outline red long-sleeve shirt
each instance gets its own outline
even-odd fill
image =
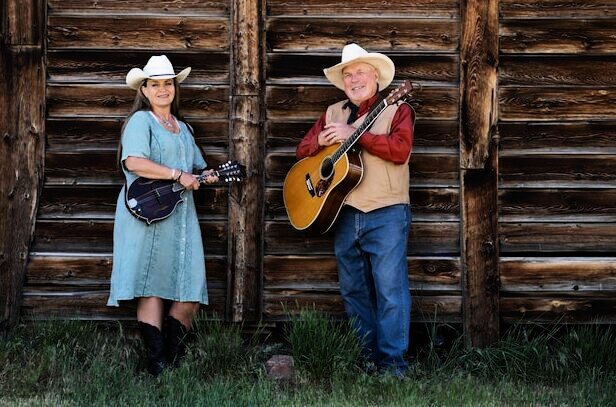
[[[410,107],[406,104],[402,104],[395,113],[392,121],[390,133],[377,135],[367,131],[361,136],[357,142],[361,148],[382,159],[398,164],[404,164],[406,161],[412,149],[413,135],[412,112]],[[296,150],[296,156],[299,159],[314,155],[323,147],[318,145],[318,135],[324,128],[326,124],[325,119],[325,112],[317,121],[307,133],[299,144]],[[376,93],[372,98],[360,104],[357,117],[360,117],[368,112],[379,96]]]

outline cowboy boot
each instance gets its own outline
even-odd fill
[[[148,362],[147,371],[154,376],[158,376],[163,371],[166,366],[164,340],[161,331],[156,327],[144,322],[139,321],[138,323],[139,329],[145,345]]]
[[[189,330],[180,321],[169,315],[166,319],[166,327],[165,329],[166,333],[165,338],[166,342],[167,358],[168,365],[173,368],[178,367],[181,359],[186,355],[186,347],[189,337]]]

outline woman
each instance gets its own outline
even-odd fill
[[[126,180],[117,200],[114,229],[113,266],[108,306],[119,306],[119,301],[137,298],[137,321],[147,352],[149,373],[156,376],[168,366],[173,367],[185,353],[184,339],[201,304],[208,304],[206,284],[203,245],[192,192],[200,187],[193,170],[201,171],[207,166],[189,128],[180,119],[178,85],[190,74],[190,67],[176,74],[171,63],[165,55],[151,57],[144,69],[134,68],[127,74],[126,84],[136,91],[134,106],[123,126],[119,149],[119,158]],[[186,189],[183,200],[170,217],[149,225],[131,215],[124,203],[125,188],[139,177],[172,180],[181,183]],[[216,182],[218,178],[209,170],[204,172],[206,183]],[[165,300],[171,301],[168,314],[164,316]]]

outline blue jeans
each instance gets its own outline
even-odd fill
[[[364,352],[381,369],[407,370],[408,364],[403,358],[409,344],[410,312],[411,300],[408,281],[407,252],[408,233],[411,221],[411,212],[409,206],[403,204],[390,206],[365,213],[348,206],[343,207],[336,224],[335,239],[335,250],[338,268],[340,288],[346,312],[363,341]]]

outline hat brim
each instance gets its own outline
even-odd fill
[[[373,66],[379,73],[379,77],[378,82],[379,86],[379,90],[383,90],[389,86],[393,80],[395,73],[395,66],[392,60],[384,54],[376,53],[369,53],[348,61],[342,62],[329,68],[324,69],[323,71],[327,79],[336,87],[344,91],[345,89],[342,74],[343,69],[349,65],[361,62],[367,63]]]
[[[183,70],[177,74],[173,75],[164,75],[150,76],[146,75],[142,69],[138,68],[134,68],[130,70],[126,77],[126,84],[131,88],[137,90],[142,84],[144,80],[149,79],[170,79],[175,78],[177,83],[180,83],[184,81],[190,73],[192,67],[188,67]]]

